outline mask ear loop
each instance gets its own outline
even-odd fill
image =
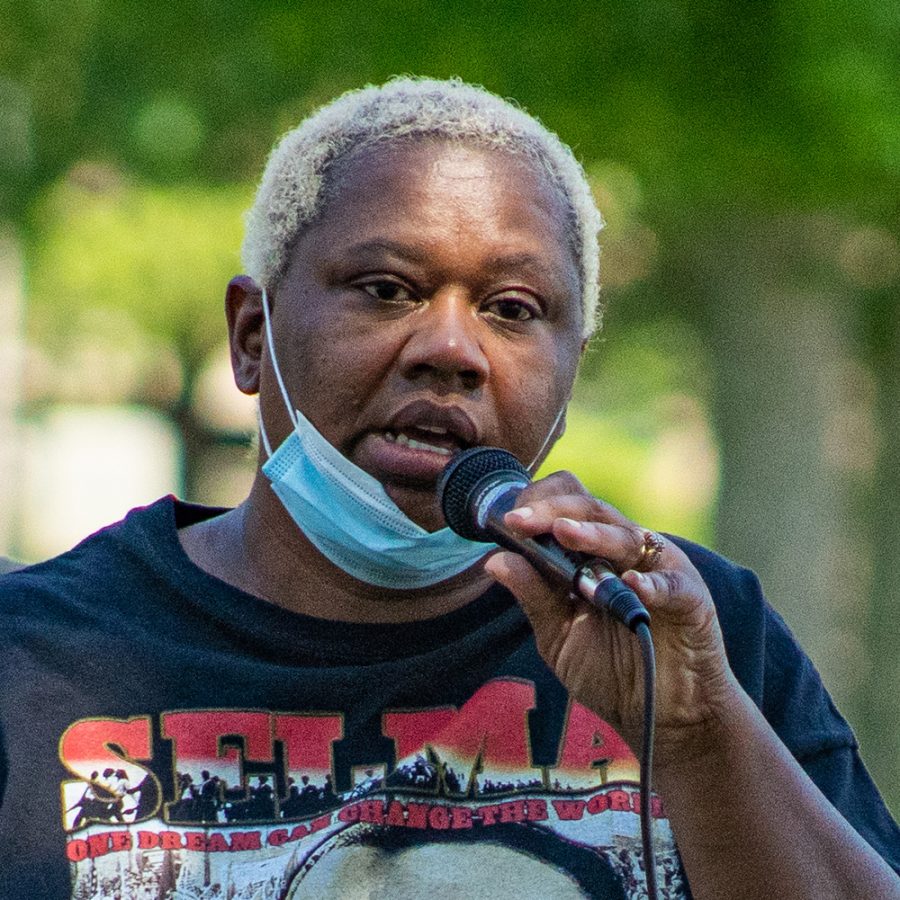
[[[561,408],[556,418],[538,452],[532,460],[526,467],[529,472],[533,474],[533,468],[545,451],[559,424],[568,407],[568,401],[561,407]]]
[[[264,286],[262,292],[262,305],[264,316],[266,339],[276,379],[289,417],[295,429],[297,428],[298,420],[289,399],[279,367],[275,351],[271,325],[268,297]],[[262,418],[260,407],[257,403],[257,417],[259,422],[261,439],[268,457],[272,457],[272,450]]]
[[[272,457],[273,453],[262,418],[259,402],[257,402],[256,409],[261,441],[262,443],[268,458]]]

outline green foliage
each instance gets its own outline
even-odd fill
[[[634,428],[635,423],[615,415],[603,415],[579,404],[574,404],[569,408],[567,430],[538,472],[539,477],[561,470],[576,472],[590,493],[612,504],[630,518],[655,529],[678,534],[702,543],[711,541],[711,502],[715,487],[715,457],[711,445],[704,442],[704,433],[700,422],[694,422],[695,429],[672,429],[648,418],[643,429]],[[697,453],[690,466],[678,466],[685,459],[671,456],[673,436],[689,438],[689,447]]]
[[[106,313],[125,314],[142,333],[174,345],[188,365],[222,342],[224,331],[222,300],[227,279],[240,271],[238,252],[242,231],[241,214],[251,200],[249,187],[208,189],[198,186],[170,188],[139,186],[120,182],[115,171],[85,168],[54,188],[39,206],[34,223],[42,236],[31,261],[29,328],[44,345],[64,347],[73,331],[84,330],[84,321]]]
[[[747,439],[745,402],[790,417],[791,392],[763,397],[739,327],[712,364],[699,334],[721,340],[722,324],[767,296],[788,304],[797,290],[817,297],[816,315],[839,316],[848,355],[859,339],[878,379],[884,435],[897,433],[897,216],[900,187],[900,6],[888,0],[699,0],[570,0],[564,5],[508,0],[373,0],[365,4],[237,0],[148,3],[144,0],[0,0],[0,226],[25,238],[31,337],[45,348],[65,348],[95,333],[123,346],[177,354],[187,398],[198,363],[223,336],[221,297],[225,282],[239,267],[240,215],[276,136],[340,91],[402,73],[457,75],[517,100],[563,136],[586,164],[610,224],[604,236],[604,298],[611,300],[607,332],[589,351],[566,435],[544,468],[575,468],[593,490],[644,524],[710,540],[709,512],[716,490],[716,453],[704,409],[714,407],[732,447]],[[769,496],[753,516],[782,541],[801,584],[814,560],[807,530],[779,531],[788,498]],[[880,547],[895,516],[895,498],[885,489],[865,511],[869,535],[847,534],[847,547]],[[899,744],[875,722],[885,705],[871,704],[862,684],[858,698],[872,718],[862,738],[882,748],[882,785],[888,785]],[[750,480],[731,454],[723,468],[725,484]],[[178,421],[189,445],[197,447],[196,423],[187,414]],[[786,241],[776,222],[788,220],[806,235]],[[757,283],[734,275],[748,257]],[[815,494],[816,478],[833,477],[826,466],[808,474]],[[763,470],[766,457],[748,457],[741,464]],[[768,453],[790,453],[790,435]],[[864,553],[855,550],[850,566],[866,568]],[[895,660],[896,647],[872,658]],[[747,317],[764,331],[766,317]]]
[[[895,5],[876,0],[842,3],[805,0],[748,4],[667,0],[571,0],[563,10],[537,1],[492,3],[382,0],[354,8],[345,4],[248,2],[153,4],[129,0],[6,1],[0,40],[0,95],[6,100],[1,216],[20,218],[43,187],[79,158],[107,159],[149,178],[233,181],[256,171],[274,137],[317,103],[343,89],[403,72],[462,76],[522,101],[572,142],[585,159],[611,158],[628,162],[648,181],[650,207],[740,200],[766,208],[863,200],[884,216],[894,207],[885,189],[898,186],[900,119],[887,113],[900,105],[896,50],[900,29]]]

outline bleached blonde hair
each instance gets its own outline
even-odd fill
[[[314,220],[323,205],[329,171],[339,161],[370,147],[412,137],[438,137],[511,153],[534,164],[560,192],[568,212],[568,238],[579,264],[582,290],[583,334],[587,338],[599,325],[599,255],[598,234],[603,224],[583,169],[568,146],[540,122],[520,108],[480,87],[467,84],[458,79],[438,80],[427,78],[397,77],[380,86],[370,86],[348,92],[318,110],[281,138],[269,157],[255,200],[247,215],[242,257],[246,273],[272,295],[287,265],[290,250],[300,231]]]

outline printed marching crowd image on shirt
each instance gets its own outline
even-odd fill
[[[459,890],[467,872],[477,880],[485,868],[504,872],[508,889],[528,885],[532,866],[546,882],[548,865],[557,872],[547,886],[555,897],[617,896],[638,897],[643,880],[640,852],[638,762],[613,728],[575,701],[571,703],[562,729],[557,766],[534,766],[529,726],[535,706],[535,685],[525,680],[498,679],[486,684],[460,708],[384,710],[380,728],[390,755],[336,770],[335,749],[344,736],[343,715],[326,712],[297,714],[254,710],[188,710],[118,719],[93,718],[74,722],[60,738],[60,759],[72,777],[62,783],[62,813],[75,898],[141,896],[142,885],[154,896],[202,897],[227,896],[237,898],[347,896],[363,870],[371,887],[372,877],[392,878],[393,896],[406,896],[407,887],[448,884]],[[682,897],[683,875],[661,802],[652,798],[663,897]]]

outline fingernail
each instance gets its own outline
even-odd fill
[[[526,506],[511,510],[509,514],[516,516],[522,519],[526,519],[530,518],[533,514],[533,508]]]
[[[558,520],[564,523],[575,529],[581,529],[584,523],[572,519],[570,518],[562,517]]]

